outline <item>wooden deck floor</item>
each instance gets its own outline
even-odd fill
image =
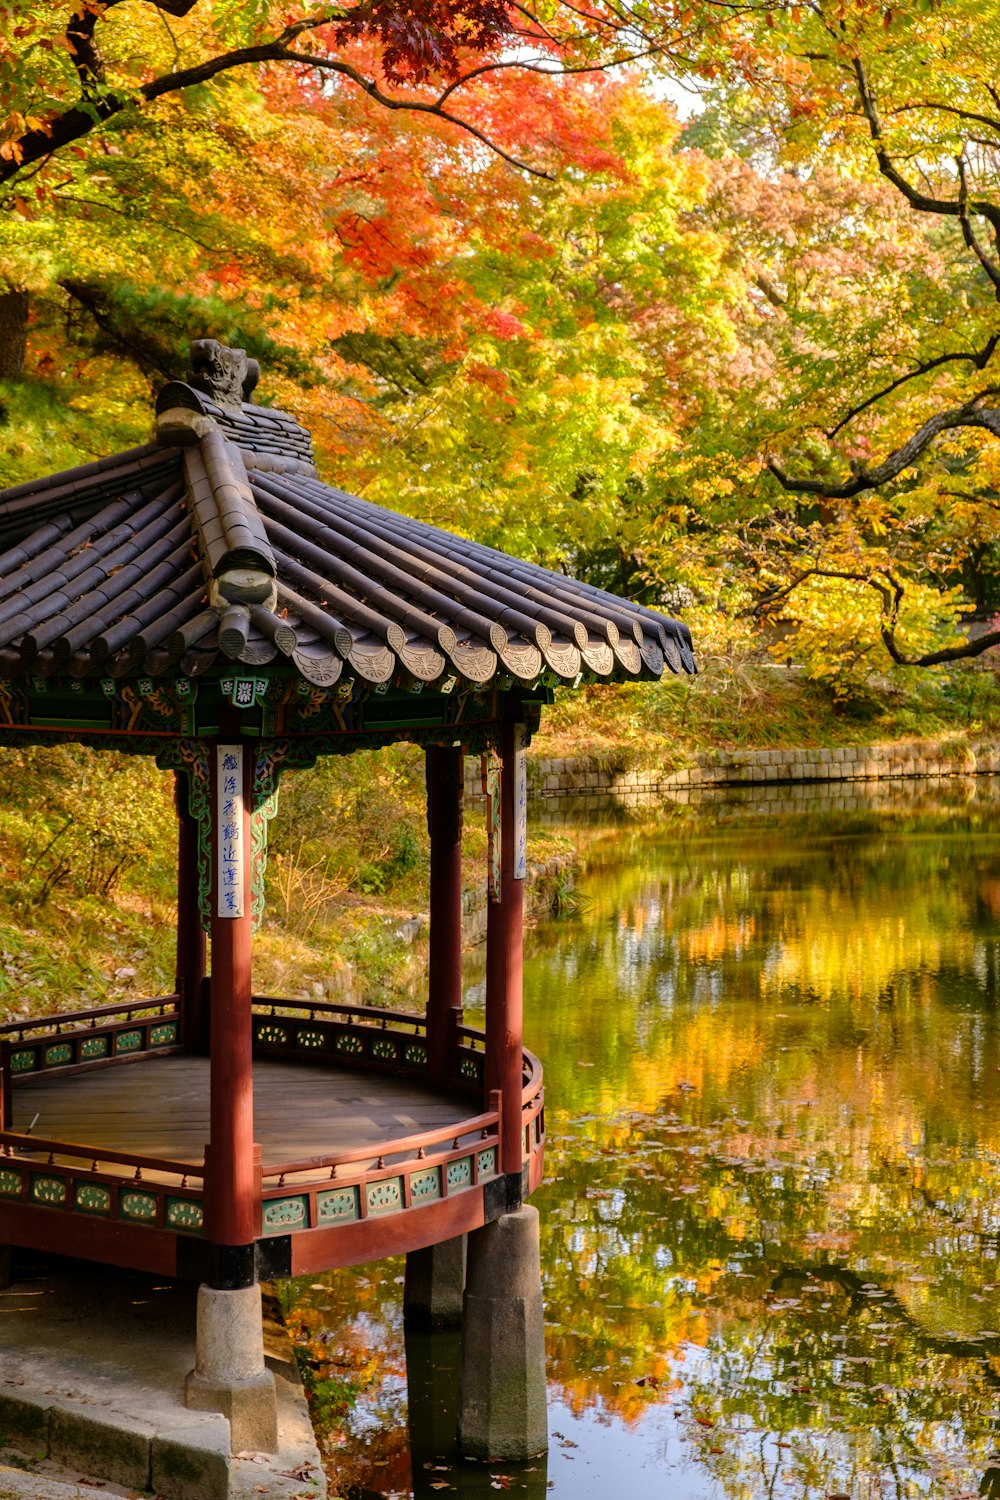
[[[41,1078],[17,1082],[13,1092],[13,1130],[24,1131],[37,1115],[32,1134],[45,1138],[194,1163],[201,1162],[209,1128],[209,1060],[171,1055],[59,1078]],[[261,1145],[264,1163],[321,1155],[450,1125],[477,1114],[476,1101],[431,1091],[385,1076],[332,1067],[264,1060],[254,1062],[255,1138]]]

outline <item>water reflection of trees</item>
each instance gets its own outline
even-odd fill
[[[544,1058],[548,1095],[548,1181],[536,1199],[543,1215],[550,1379],[569,1410],[629,1432],[653,1407],[669,1411],[693,1471],[733,1500],[924,1495],[949,1500],[967,1490],[1000,1497],[997,1417],[1000,1374],[998,940],[1000,846],[971,820],[954,837],[871,819],[850,833],[783,839],[770,827],[696,841],[617,830],[596,848],[581,918],[544,925],[532,937],[526,975],[527,1040]],[[398,1264],[329,1278],[300,1294],[319,1369],[354,1378],[358,1403],[334,1424],[331,1470],[344,1494],[424,1493],[441,1482],[468,1498],[493,1487],[488,1473],[457,1470],[430,1408],[410,1412],[414,1459],[407,1439]],[[423,1392],[451,1423],[437,1373],[421,1354]],[[537,1469],[520,1481],[544,1491]]]
[[[552,926],[539,936],[529,984],[530,1039],[543,1056],[563,1126],[548,1155],[555,1182],[545,1189],[550,1309],[586,1309],[556,1321],[549,1344],[552,1372],[571,1406],[634,1422],[647,1402],[670,1400],[699,1459],[732,1494],[837,1489],[857,1494],[884,1476],[942,1484],[986,1473],[996,1439],[994,1354],[1000,1354],[997,1266],[1000,1057],[997,1046],[996,844],[983,838],[903,840],[881,834],[872,839],[677,847],[645,847],[642,860],[619,857],[587,885],[590,908],[578,930]]]

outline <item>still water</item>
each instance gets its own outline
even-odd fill
[[[698,821],[591,832],[579,911],[536,928],[526,947],[526,1043],[543,1058],[547,1089],[547,1185],[533,1198],[542,1216],[551,1453],[532,1467],[458,1465],[452,1445],[457,1348],[449,1336],[403,1338],[401,1260],[297,1284],[293,1312],[314,1368],[333,1496],[484,1496],[506,1488],[536,1500],[843,1500],[1000,1496],[1000,819],[990,810],[716,819],[704,808]],[[482,993],[473,955],[467,992],[471,1016]]]

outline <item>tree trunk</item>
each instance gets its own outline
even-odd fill
[[[0,381],[14,381],[22,378],[26,349],[29,303],[28,291],[10,290],[0,294]]]

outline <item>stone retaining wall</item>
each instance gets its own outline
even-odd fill
[[[723,788],[800,783],[804,784],[1000,774],[1000,747],[989,742],[953,739],[938,741],[927,740],[855,747],[715,751],[696,754],[688,765],[678,769],[606,759],[530,757],[528,761],[529,796],[546,801],[608,799],[621,806],[641,806],[664,800],[687,802],[692,793]],[[478,762],[468,761],[465,794],[473,801],[482,799]]]
[[[544,916],[551,912],[558,888],[569,889],[574,884],[580,862],[574,854],[553,855],[543,862],[528,864],[525,887],[525,912],[528,917]],[[485,881],[463,890],[463,943],[474,945],[485,941],[488,909],[487,889]]]

